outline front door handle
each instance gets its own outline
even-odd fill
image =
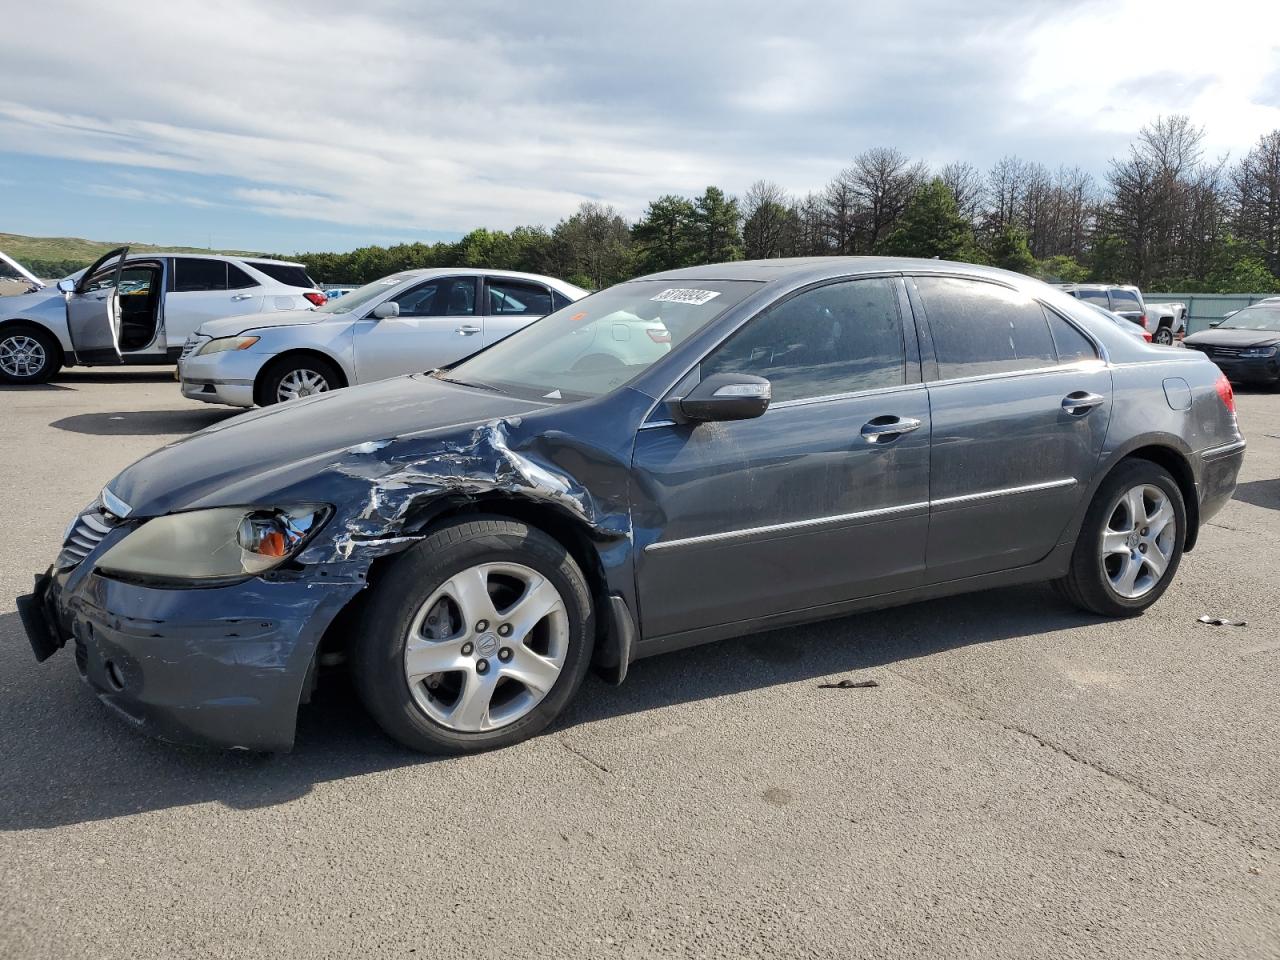
[[[1083,416],[1096,407],[1104,403],[1106,398],[1100,395],[1082,391],[1076,391],[1066,396],[1061,403],[1062,409],[1070,416]]]
[[[901,435],[915,431],[921,427],[923,421],[913,418],[901,418],[894,416],[880,416],[866,423],[861,429],[861,435],[866,442],[876,444],[888,443],[894,441]]]
[[[251,299],[253,295],[245,293],[243,294],[232,295],[231,300],[233,301],[240,301],[244,300]]]
[[[470,325],[463,325],[456,328],[456,333],[466,336],[477,334],[482,332],[480,326]]]

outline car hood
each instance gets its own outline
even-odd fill
[[[11,317],[20,317],[38,311],[42,312],[48,310],[52,301],[57,301],[60,310],[65,297],[54,288],[46,288],[30,293],[21,293],[0,298],[0,319],[5,319]]]
[[[197,335],[207,336],[215,338],[234,336],[256,329],[315,323],[332,315],[318,313],[311,310],[284,310],[240,315],[203,322],[196,331]]]
[[[1184,341],[1187,345],[1226,346],[1245,348],[1270,346],[1280,343],[1280,332],[1274,331],[1220,328],[1214,328],[1188,336]]]
[[[158,449],[126,469],[108,484],[111,493],[131,506],[130,516],[147,517],[183,510],[219,506],[313,502],[350,505],[351,497],[369,498],[369,481],[346,484],[375,453],[379,464],[402,456],[408,462],[451,450],[449,438],[468,437],[477,425],[520,417],[548,409],[548,405],[490,391],[447,383],[423,373],[303,398],[237,416]]]

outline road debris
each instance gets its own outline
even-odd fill
[[[1212,617],[1208,615],[1203,615],[1198,618],[1198,622],[1210,625],[1219,626],[1226,626],[1243,627],[1247,625],[1247,622],[1242,620],[1235,620],[1219,617]]]
[[[872,680],[856,681],[846,678],[834,683],[823,683],[818,685],[819,688],[830,689],[874,688],[879,686],[878,681]]]

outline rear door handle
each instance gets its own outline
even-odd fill
[[[251,294],[238,294],[231,297],[231,301],[240,301],[244,300],[251,299],[253,295]]]
[[[470,325],[463,325],[456,328],[456,333],[466,336],[477,334],[482,332],[480,326]]]
[[[1061,403],[1062,409],[1071,416],[1083,416],[1096,407],[1104,403],[1106,398],[1100,395],[1081,391],[1076,391],[1066,396]]]
[[[907,433],[913,432],[921,427],[923,421],[913,418],[901,418],[894,416],[880,416],[866,423],[861,429],[861,435],[866,442],[876,444],[888,443]]]

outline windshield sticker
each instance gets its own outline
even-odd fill
[[[670,288],[649,299],[658,302],[673,302],[694,305],[702,305],[721,294],[717,291],[680,288]]]

